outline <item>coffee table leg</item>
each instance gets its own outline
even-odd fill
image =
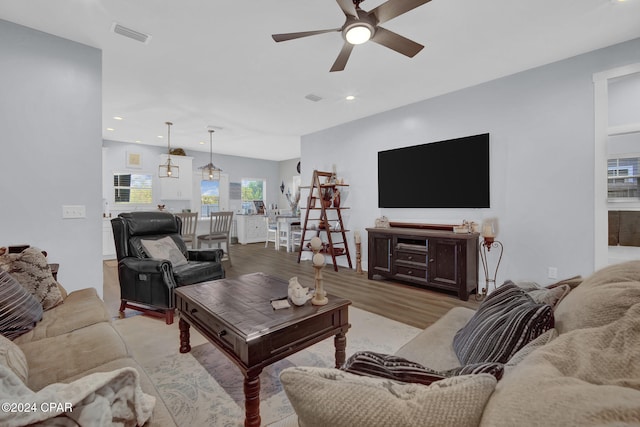
[[[179,349],[180,353],[187,353],[191,350],[190,341],[190,327],[189,323],[182,318],[179,319],[180,341],[180,347]]]
[[[257,372],[247,373],[244,380],[245,408],[245,427],[259,427],[261,423],[260,410],[260,379],[259,377],[260,371]]]
[[[346,336],[344,332],[339,332],[341,333],[336,334],[334,338],[335,352],[335,367],[340,368],[344,364],[346,355]]]

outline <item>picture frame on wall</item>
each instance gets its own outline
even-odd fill
[[[125,164],[126,168],[133,169],[141,169],[142,167],[142,154],[138,152],[127,151],[126,154],[126,159]]]

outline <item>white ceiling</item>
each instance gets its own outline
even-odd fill
[[[381,25],[426,46],[412,60],[374,43],[356,46],[344,72],[328,72],[343,44],[340,32],[330,33],[275,44],[270,34],[336,28],[342,25],[345,17],[335,0],[259,0],[255,1],[217,0],[0,0],[0,18],[101,49],[103,53],[103,139],[166,146],[166,120],[175,123],[171,130],[172,147],[209,151],[208,125],[217,128],[213,141],[215,153],[276,160],[292,159],[300,155],[299,140],[302,135],[613,44],[640,37],[640,0],[617,2],[610,0],[435,0]],[[113,22],[152,36],[147,45],[110,32]],[[360,7],[370,11],[384,0],[366,0]],[[309,93],[323,98],[318,103],[304,99]],[[355,101],[345,101],[345,95],[356,95]]]

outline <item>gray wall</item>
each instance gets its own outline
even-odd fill
[[[44,249],[49,253],[49,262],[60,262],[59,281],[69,290],[93,286],[102,294],[101,210],[101,52],[96,49],[0,20],[0,128],[2,132],[2,155],[0,159],[2,207],[0,225],[0,246],[25,243]],[[62,219],[62,205],[85,205],[86,219]]]
[[[309,180],[313,169],[329,170],[336,163],[338,173],[350,185],[347,196],[343,195],[343,205],[351,207],[346,225],[353,231],[373,226],[376,217],[384,215],[395,221],[442,223],[460,223],[463,219],[480,221],[491,216],[498,219],[498,239],[504,243],[505,251],[497,283],[509,278],[534,280],[544,284],[553,281],[547,277],[548,267],[557,267],[559,278],[592,272],[594,267],[594,97],[592,74],[640,60],[640,39],[631,41],[510,76],[308,135],[302,138],[302,183]],[[379,209],[377,203],[377,151],[477,134],[491,133],[491,209]],[[367,243],[363,247],[363,266],[367,268]]]

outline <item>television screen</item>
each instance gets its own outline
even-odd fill
[[[378,152],[378,177],[379,207],[384,208],[490,208],[490,165],[489,133]]]

